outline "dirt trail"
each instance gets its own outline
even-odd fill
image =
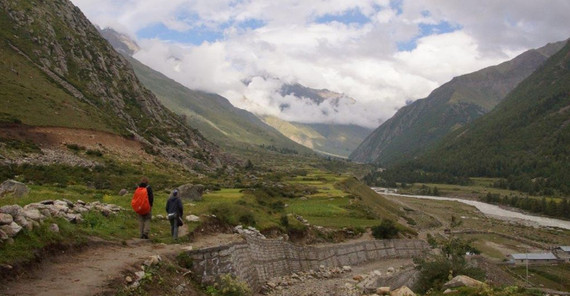
[[[216,234],[209,236],[204,236],[191,243],[170,245],[162,244],[154,244],[148,240],[135,239],[128,241],[126,245],[103,245],[67,255],[63,254],[56,257],[47,259],[36,269],[16,280],[5,283],[0,289],[0,295],[43,295],[47,296],[66,295],[96,295],[106,291],[108,282],[121,276],[121,272],[130,266],[142,263],[151,256],[156,255],[164,256],[175,255],[191,245],[194,249],[228,243],[234,241],[241,240],[241,237],[235,234]]]

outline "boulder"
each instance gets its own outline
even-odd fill
[[[23,211],[22,207],[18,205],[8,205],[0,207],[0,213],[10,214],[13,217],[20,215]]]
[[[24,196],[28,194],[30,190],[24,183],[19,182],[12,180],[5,180],[0,186],[0,197],[2,197],[8,194],[12,194],[14,197],[19,198]]]
[[[451,280],[444,284],[443,287],[445,289],[461,287],[478,287],[483,286],[486,284],[482,282],[469,277],[464,275],[458,275]]]
[[[123,189],[120,190],[118,194],[119,196],[123,196],[127,194],[128,192],[127,190],[123,188]]]
[[[22,215],[24,214],[19,214],[21,215],[14,216],[14,222],[20,226],[25,228],[29,230],[33,226],[31,226],[29,221]]]
[[[14,222],[13,222],[9,225],[4,225],[0,226],[0,230],[2,230],[7,236],[11,238],[17,235],[22,229],[22,227],[16,223]]]
[[[416,295],[411,289],[406,286],[403,286],[395,290],[390,293],[391,296],[414,296]]]
[[[204,185],[198,184],[184,184],[186,185],[182,185],[177,188],[179,192],[178,195],[181,199],[187,199],[191,200],[196,201],[202,200],[202,194],[204,193],[205,189]]]
[[[28,219],[35,221],[40,221],[44,219],[45,218],[44,215],[42,215],[38,209],[35,209],[29,208],[25,210],[24,209],[23,215]]]
[[[154,256],[150,256],[149,259],[145,260],[143,264],[150,267],[158,264],[162,261],[162,259],[160,255],[152,255]]]
[[[59,226],[57,224],[53,223],[49,226],[49,230],[53,232],[58,233],[59,231]]]
[[[390,289],[391,291],[390,287],[378,287],[376,290],[376,294],[381,295],[390,295]]]
[[[0,242],[6,240],[8,240],[10,238],[0,227]]]
[[[3,213],[0,213],[0,225],[4,225],[11,224],[13,222],[13,218],[12,215]]]
[[[189,222],[199,222],[200,220],[201,219],[197,216],[195,215],[189,215],[184,218]]]

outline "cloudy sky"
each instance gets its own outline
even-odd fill
[[[499,0],[469,1],[441,0],[216,0],[72,0],[93,23],[101,27],[110,27],[133,38],[142,48],[134,57],[190,88],[214,92],[226,97],[236,106],[260,114],[274,115],[290,121],[311,122],[329,122],[376,127],[408,102],[427,96],[432,90],[454,77],[505,61],[528,49],[542,46],[549,42],[570,38],[570,0]],[[283,97],[278,91],[284,83],[297,83],[316,89],[326,89],[345,94],[357,101],[343,100],[338,106],[325,103],[316,105],[302,98]]]

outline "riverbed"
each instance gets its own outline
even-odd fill
[[[429,199],[433,200],[454,201],[470,205],[476,207],[479,211],[488,216],[498,219],[512,221],[531,222],[529,224],[547,227],[556,227],[570,230],[570,221],[568,221],[552,218],[545,217],[526,214],[501,208],[499,206],[478,201],[462,199],[460,198],[417,195],[406,195],[389,192],[384,192],[382,188],[371,188],[380,194],[401,197],[410,198]]]

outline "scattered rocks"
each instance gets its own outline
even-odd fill
[[[118,193],[119,196],[123,196],[127,194],[128,192],[127,190],[123,188],[124,189],[121,189]]]
[[[78,223],[84,220],[81,213],[92,211],[98,211],[106,216],[117,213],[123,209],[116,205],[100,203],[100,202],[87,203],[80,201],[75,203],[65,200],[47,200],[29,204],[23,207],[16,205],[9,205],[0,207],[0,236],[0,242],[10,241],[20,232],[25,229],[30,231],[39,226],[47,217],[58,217],[63,218],[72,223]],[[59,232],[59,227],[55,224],[51,224],[50,231]]]
[[[296,284],[305,282],[311,279],[325,279],[336,278],[340,277],[344,273],[350,272],[352,269],[348,266],[342,268],[336,267],[328,268],[322,264],[317,270],[311,270],[304,272],[300,271],[287,276],[273,278],[268,281],[263,285],[261,289],[265,294],[269,294],[273,291],[286,289]],[[346,283],[346,289],[356,289],[353,283]]]
[[[236,232],[243,236],[250,237],[255,237],[265,239],[266,237],[262,234],[255,228],[250,226],[244,229],[242,225],[239,225],[234,228],[234,229]]]
[[[28,194],[30,190],[25,184],[17,181],[11,180],[5,180],[0,186],[0,197],[4,197],[5,195],[12,194],[15,198],[20,198]]]

